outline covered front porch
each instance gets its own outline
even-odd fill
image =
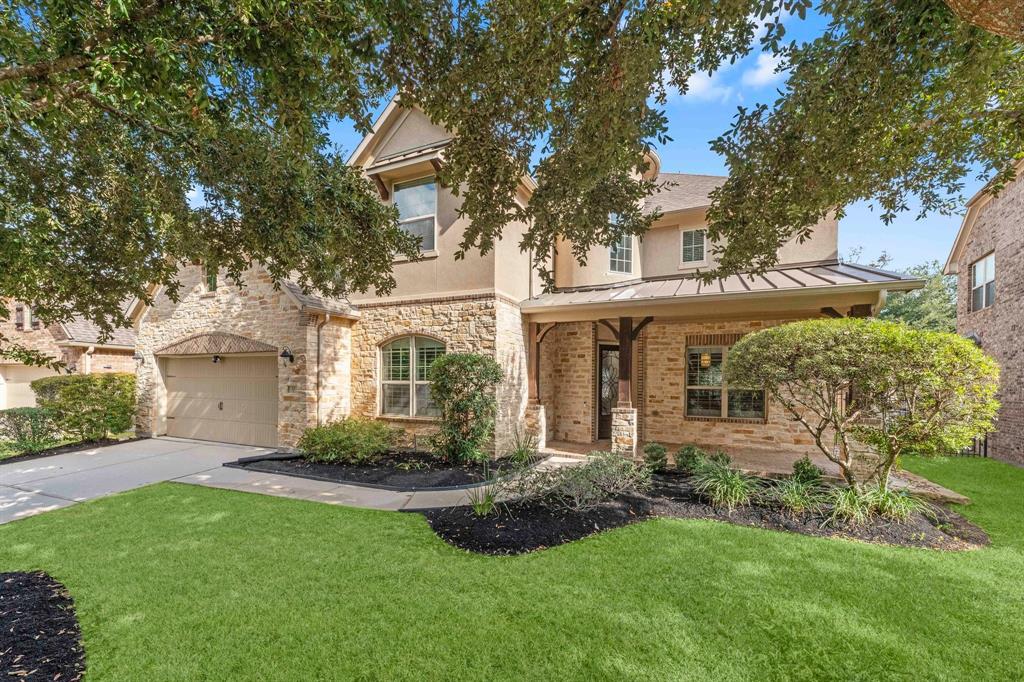
[[[546,448],[574,455],[605,448],[633,458],[647,441],[671,445],[691,444],[712,450],[723,449],[754,472],[787,471],[795,458],[816,453],[810,436],[761,392],[726,385],[722,372],[730,347],[746,333],[796,320],[815,317],[870,316],[884,303],[886,290],[916,287],[916,281],[858,266],[833,264],[785,268],[758,276],[737,276],[705,286],[697,278],[665,278],[559,291],[528,300],[521,305],[528,327],[528,383],[527,430]]]

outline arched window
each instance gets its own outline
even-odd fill
[[[381,347],[381,373],[380,410],[382,415],[397,416],[436,417],[440,414],[430,394],[430,383],[427,378],[429,369],[435,360],[445,354],[445,345],[428,337],[410,336],[393,340]]]

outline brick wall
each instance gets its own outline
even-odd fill
[[[1018,180],[1006,187],[1001,194],[982,206],[958,263],[959,274],[957,311],[959,332],[964,335],[975,334],[980,338],[983,349],[995,358],[1001,368],[999,399],[1002,405],[995,431],[989,438],[989,454],[995,457],[1024,464],[1024,350],[1020,341],[1024,333],[1024,180]],[[970,269],[972,263],[991,252],[995,254],[995,305],[980,311],[970,311]]]
[[[96,349],[89,360],[89,373],[136,373],[136,362],[133,356],[133,350]],[[74,365],[78,373],[86,372],[85,347],[65,347],[63,353],[63,359],[69,366]]]
[[[9,315],[9,320],[0,320],[0,332],[8,341],[17,343],[28,349],[42,353],[57,360],[63,360],[62,350],[56,344],[53,334],[45,326],[39,329],[31,329],[17,330],[15,323],[15,309],[16,303],[12,300],[5,300]],[[0,364],[22,364],[14,360],[0,357]]]
[[[596,332],[592,322],[560,323],[548,332],[541,345],[541,373],[540,400],[545,405],[548,434],[548,439],[583,443],[592,442],[596,437],[594,426],[594,408],[596,392],[595,379],[596,362],[595,355]]]

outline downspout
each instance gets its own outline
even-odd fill
[[[85,370],[83,373],[88,375],[92,373],[92,356],[95,351],[95,346],[90,345],[86,350],[83,355]]]
[[[321,331],[330,319],[330,313],[325,313],[322,321],[318,321],[316,328],[317,351],[316,370],[316,416],[317,426],[321,425]]]
[[[886,289],[883,289],[878,292],[877,300],[872,312],[872,316],[877,316],[881,311],[884,307],[887,301],[887,295],[888,293]]]

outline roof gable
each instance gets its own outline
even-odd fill
[[[975,194],[966,204],[967,210],[957,234],[943,270],[946,275],[958,274],[958,262],[962,253],[968,242],[975,223],[981,211],[994,196],[990,191],[991,183],[989,183]],[[1012,182],[1018,182],[1024,174],[1024,157],[1015,164],[1016,177]]]
[[[363,166],[392,157],[400,156],[407,152],[434,145],[448,140],[452,137],[443,127],[435,124],[417,107],[402,107],[395,96],[374,123],[371,132],[364,137],[348,159],[349,165]]]

